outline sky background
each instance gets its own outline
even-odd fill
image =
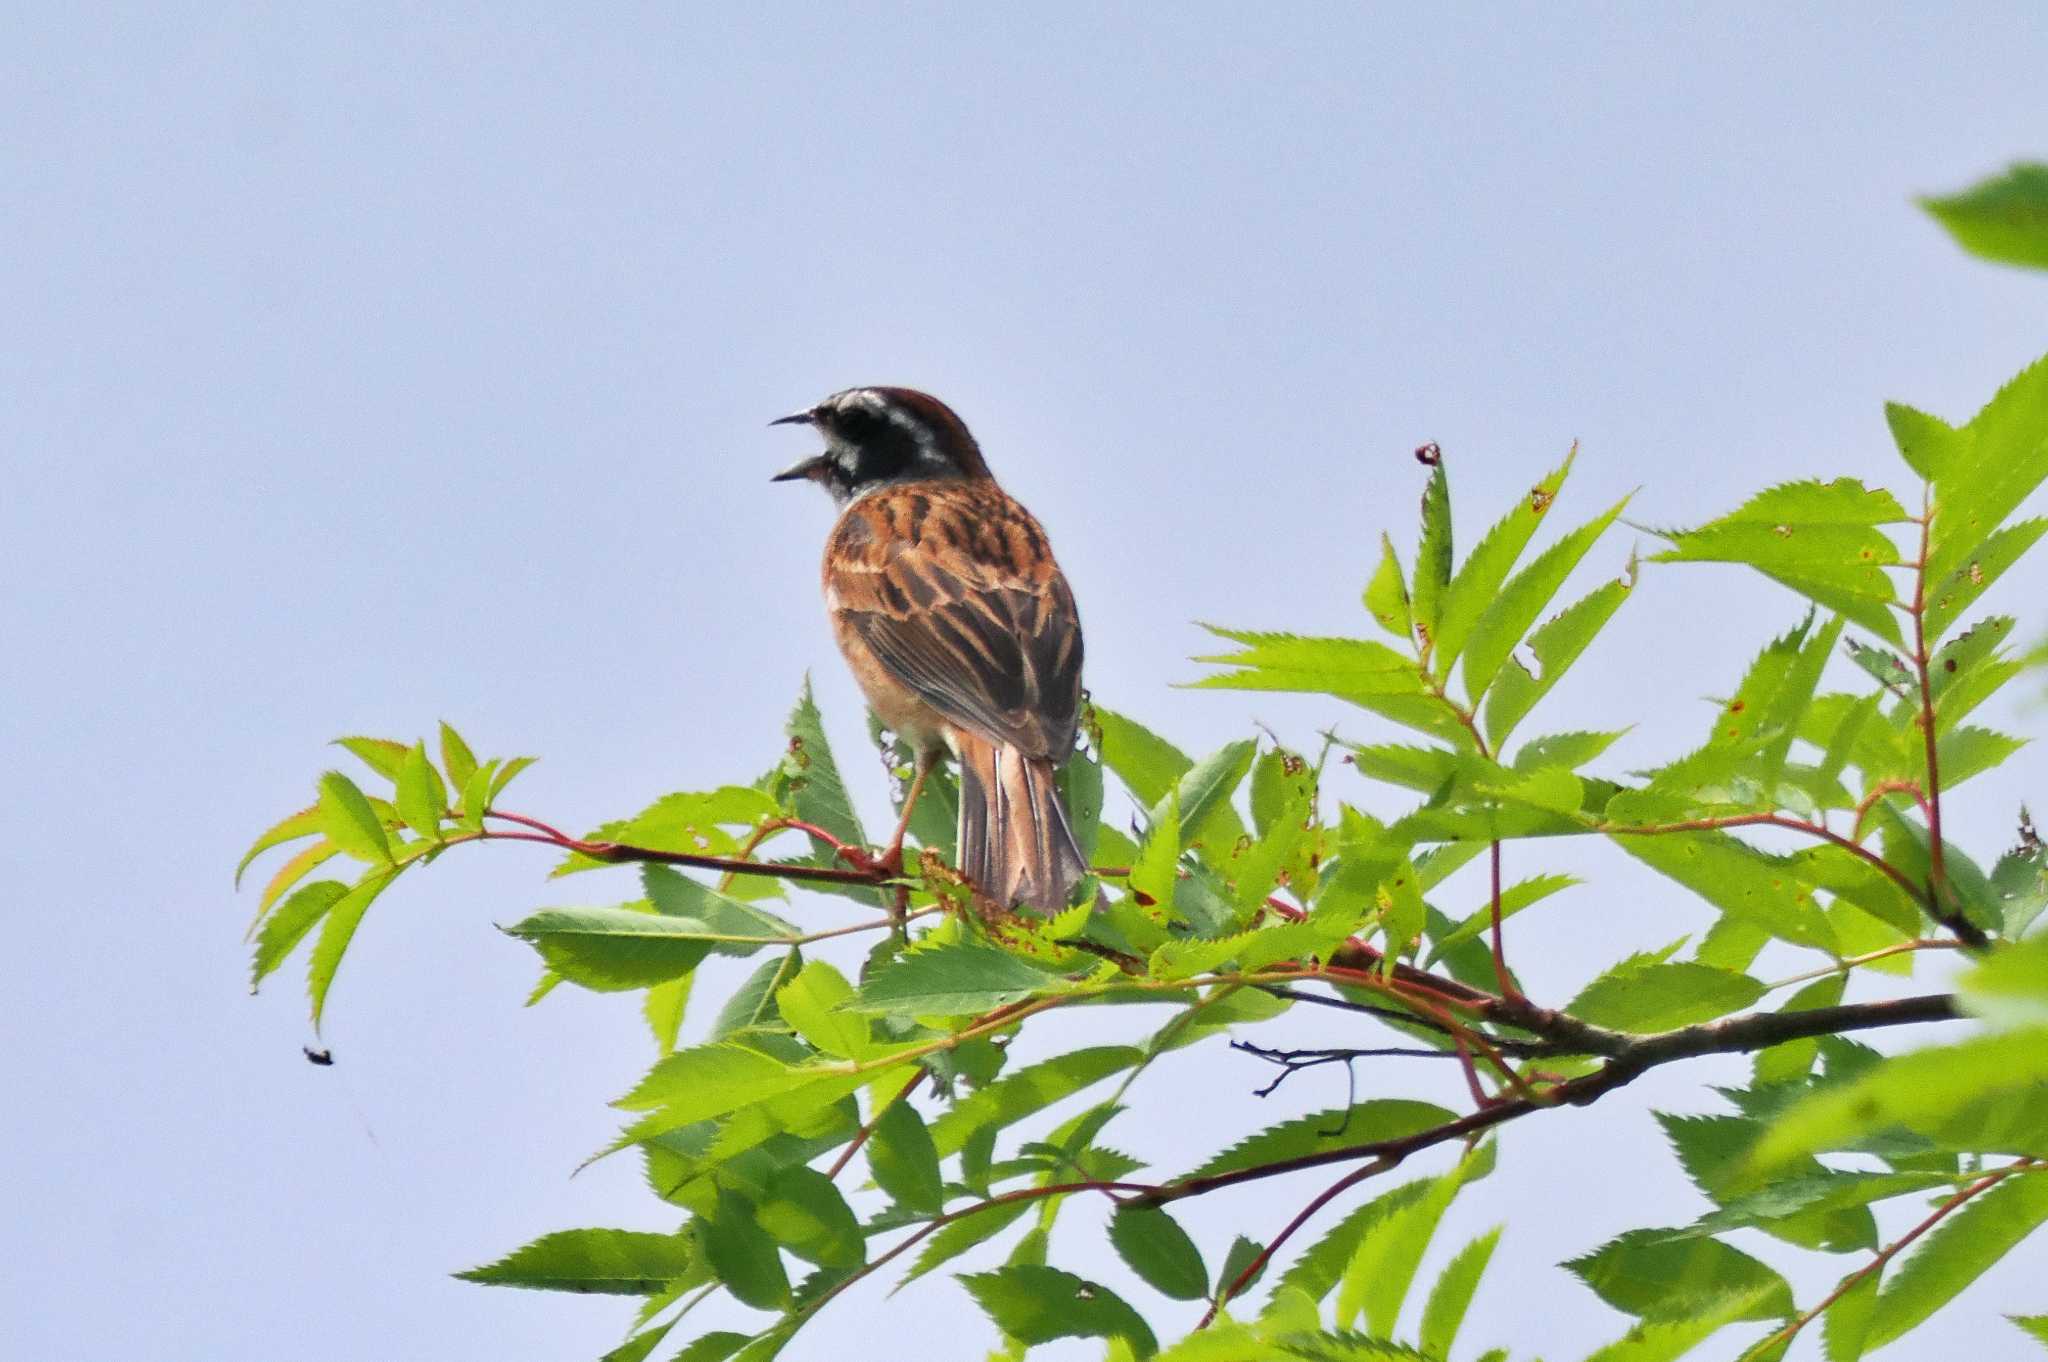
[[[764,421],[857,382],[925,386],[966,416],[1003,481],[1046,522],[1083,607],[1093,694],[1200,750],[1266,722],[1299,743],[1332,721],[1357,738],[1387,730],[1331,702],[1184,691],[1202,620],[1366,633],[1358,598],[1382,528],[1411,545],[1422,440],[1448,452],[1465,543],[1578,440],[1563,513],[1583,519],[1633,487],[1642,523],[1695,522],[1784,477],[1849,474],[1907,487],[1880,416],[1887,397],[1962,419],[2048,344],[2048,282],[1966,260],[1908,201],[2048,150],[2048,12],[2032,4],[1760,8],[1708,18],[1672,7],[1177,7],[747,7],[618,7],[601,18],[523,7],[9,5],[0,15],[0,447],[0,773],[11,935],[0,1161],[10,1172],[0,1328],[16,1356],[55,1359],[590,1358],[618,1340],[631,1303],[471,1287],[447,1276],[558,1227],[674,1225],[626,1157],[568,1177],[618,1126],[608,1107],[652,1057],[632,1000],[562,989],[528,1012],[532,952],[491,929],[542,905],[633,898],[631,876],[547,884],[545,853],[506,846],[450,857],[378,903],[337,981],[318,1070],[296,961],[252,1002],[230,867],[255,832],[306,801],[339,733],[417,736],[446,716],[489,753],[541,753],[515,804],[578,828],[763,769],[807,668],[874,818],[886,796],[816,598],[825,499],[765,481],[804,447]],[[1518,1125],[1494,1176],[1455,1207],[1432,1261],[1498,1219],[1511,1223],[1466,1341],[1573,1359],[1626,1326],[1556,1264],[1628,1226],[1700,1213],[1646,1111],[1713,1109],[1699,1081],[1733,1067],[1665,1072],[1596,1107]],[[1549,728],[1641,723],[1606,766],[1645,766],[1699,739],[1713,694],[1799,606],[1736,568],[1657,568],[1547,709]],[[1702,911],[1607,847],[1511,849],[1511,874],[1565,865],[1593,879],[1524,921],[1516,959],[1538,997],[1562,1001],[1605,961],[1701,927]],[[1159,1067],[1112,1135],[1171,1173],[1266,1120],[1343,1101],[1339,1077],[1307,1074],[1261,1104],[1253,1061],[1205,1047]],[[961,1289],[940,1277],[896,1299],[862,1288],[799,1338],[785,1357],[977,1357],[992,1335]],[[2015,1259],[1955,1306],[1942,1347],[2003,1359],[2026,1346],[1996,1312],[2044,1309],[2037,1274]],[[1231,1233],[1268,1234],[1318,1183],[1203,1200],[1186,1217],[1215,1261]],[[2035,766],[2026,756],[1957,799],[1978,852],[1999,851]],[[1053,1259],[1125,1285],[1078,1204]],[[1454,1093],[1441,1074],[1362,1069],[1361,1092]],[[1992,598],[2041,627],[2039,565]],[[1585,571],[1619,571],[1633,533],[1616,532]],[[1196,1313],[1129,1288],[1169,1331]],[[1795,1278],[1811,1304],[1839,1265]]]

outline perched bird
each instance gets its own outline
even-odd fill
[[[774,476],[776,481],[809,480],[825,487],[841,510],[826,542],[822,572],[824,598],[836,640],[875,714],[917,753],[916,772],[884,864],[897,866],[912,807],[934,762],[949,751],[961,770],[957,869],[1000,906],[1026,905],[1048,915],[1064,907],[1087,869],[1055,787],[1055,770],[1074,748],[1081,695],[1082,635],[1074,598],[1037,520],[994,481],[977,443],[959,417],[932,396],[899,387],[861,387],[834,394],[810,409],[770,423],[811,425],[827,447]]]

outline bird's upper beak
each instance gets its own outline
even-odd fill
[[[771,477],[771,481],[815,480],[823,473],[829,457],[823,452],[799,461]],[[789,424],[816,425],[815,412],[807,410],[770,421],[771,426]]]

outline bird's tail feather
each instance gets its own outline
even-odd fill
[[[960,773],[959,869],[991,898],[1007,906],[1022,904],[1049,916],[1062,910],[1088,869],[1072,833],[1056,787],[1054,766],[1046,759],[1027,757],[1013,747],[964,734],[958,737]]]

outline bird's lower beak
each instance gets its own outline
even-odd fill
[[[773,475],[770,481],[818,480],[823,473],[829,460],[827,455],[821,453],[804,459]]]

